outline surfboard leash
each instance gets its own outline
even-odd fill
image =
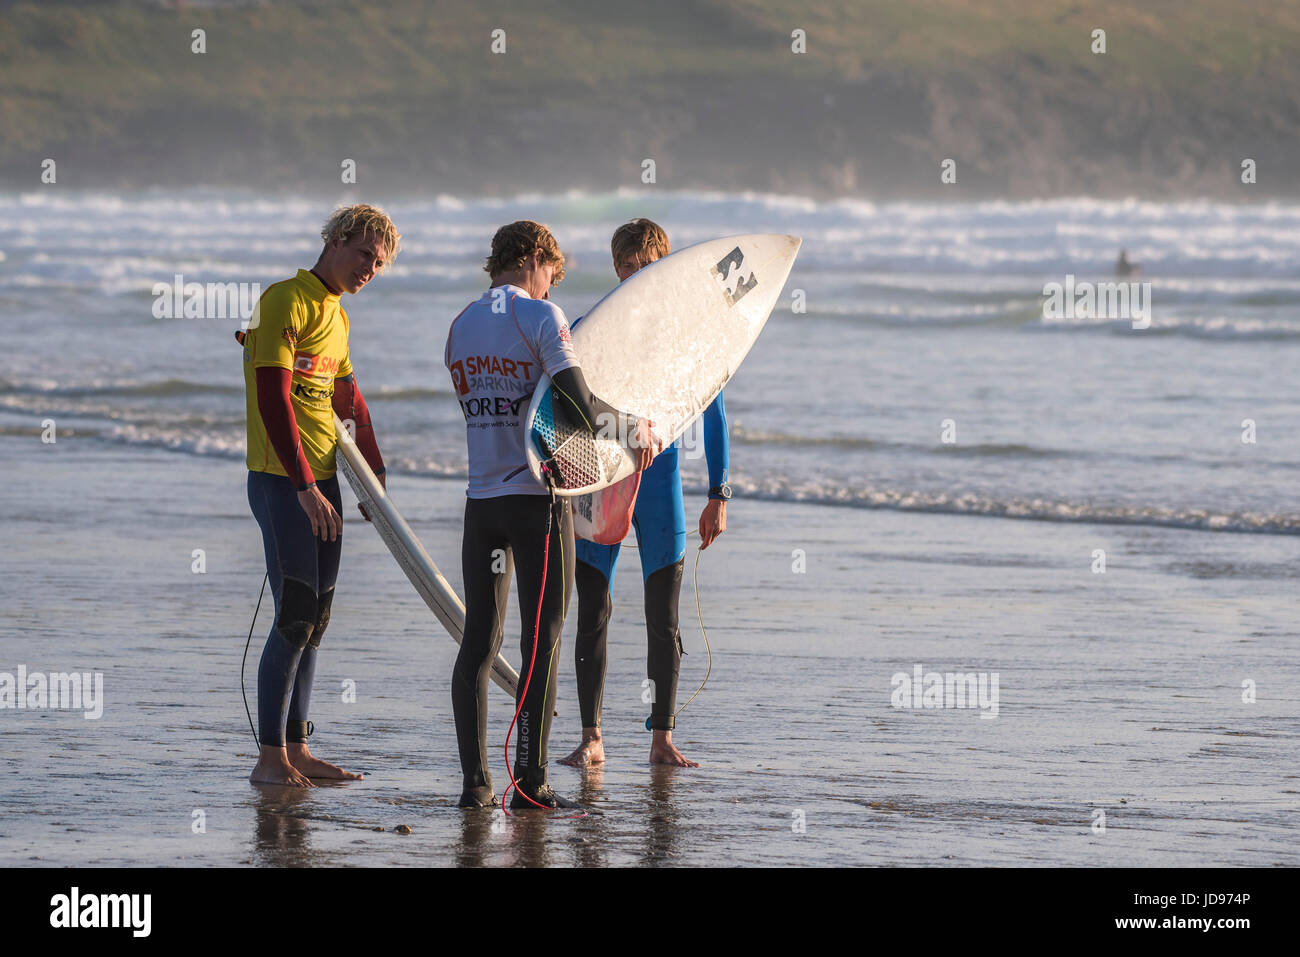
[[[694,565],[693,578],[693,587],[698,619],[704,641],[706,646],[707,660],[706,674],[696,690],[674,713],[674,720],[704,689],[711,674],[712,660],[711,647],[703,620],[698,584],[698,571],[702,547],[697,547]],[[637,549],[638,545],[622,543],[624,547]],[[650,718],[646,718],[646,729],[650,731]],[[696,534],[693,530],[688,530],[687,534],[688,538]]]
[[[260,740],[256,731],[247,699],[245,680],[245,670],[248,651],[251,644],[251,640],[256,621],[264,595],[269,576],[269,571],[264,578],[249,631],[248,637],[241,661],[240,677],[241,691],[251,731],[260,752]]]
[[[502,796],[501,809],[505,815],[509,816],[506,799],[513,788],[531,804],[538,808],[549,811],[558,810],[541,804],[519,788],[513,773],[513,764],[510,754],[510,739],[523,708],[534,670],[540,635],[540,620],[544,604],[549,556],[549,541],[557,498],[551,476],[551,471],[544,462],[541,468],[550,496],[544,542],[544,553],[539,598],[535,620],[534,637],[529,665],[522,692],[505,740],[504,751],[507,773],[511,782],[510,787],[506,788]],[[583,813],[568,817],[579,818],[587,816]]]
[[[707,657],[707,663],[706,674],[695,692],[674,713],[674,719],[702,692],[711,674],[712,660],[711,647],[703,621],[698,585],[698,573],[700,558],[703,548],[698,547],[695,558],[693,577],[693,586],[698,619],[706,647]]]

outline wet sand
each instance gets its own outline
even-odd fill
[[[239,692],[240,658],[264,568],[240,462],[102,444],[61,433],[56,447],[27,436],[0,436],[3,606],[0,671],[103,671],[105,714],[0,710],[7,770],[0,784],[0,864],[9,865],[1015,865],[1297,865],[1297,688],[1295,583],[1300,537],[1073,524],[738,500],[729,507],[729,532],[700,560],[700,599],[715,657],[709,686],[681,716],[675,741],[700,770],[649,768],[641,689],[645,652],[637,555],[627,550],[620,563],[605,702],[606,769],[585,774],[556,764],[579,740],[569,617],[551,759],[555,787],[602,813],[580,818],[456,810],[460,779],[448,698],[455,649],[353,507],[349,492],[342,575],[314,691],[315,753],[367,774],[366,781],[299,792],[248,784],[254,749]],[[462,482],[392,475],[392,493],[446,575],[458,585]],[[891,706],[891,675],[924,671],[999,673],[998,717],[984,720],[977,709],[902,710]],[[695,613],[688,554],[680,702],[698,685],[707,661]],[[498,794],[507,782],[500,748],[512,709],[494,688],[489,742]],[[248,658],[250,699],[271,610],[264,605]],[[517,663],[517,613],[512,609],[506,646]],[[1090,571],[1096,548],[1106,549],[1107,572]],[[192,573],[193,549],[205,550],[206,573]],[[1243,703],[1242,682],[1254,681],[1259,700]],[[356,681],[356,703],[341,700],[347,680]],[[688,495],[688,526],[704,503]],[[801,548],[807,571],[791,570]]]

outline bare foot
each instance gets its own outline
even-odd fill
[[[260,752],[258,761],[249,778],[250,782],[258,784],[268,784],[307,788],[315,787],[310,780],[290,763],[284,747],[262,746]]]
[[[654,730],[649,760],[651,764],[663,764],[683,767],[700,768],[699,763],[686,759],[673,744],[671,738],[671,731]]]
[[[599,728],[583,728],[582,743],[574,752],[562,759],[558,763],[572,767],[585,767],[604,764],[605,760],[601,735]]]
[[[291,743],[287,749],[288,760],[292,767],[309,778],[348,780],[361,780],[363,775],[347,771],[331,763],[322,760],[311,755],[305,743]]]

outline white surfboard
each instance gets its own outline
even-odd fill
[[[598,302],[572,331],[572,343],[591,391],[616,408],[655,421],[655,431],[668,443],[677,439],[715,398],[736,371],[760,333],[783,288],[802,242],[798,237],[778,234],[750,234],[708,241],[690,246],[644,267]],[[569,420],[563,405],[556,405],[549,379],[544,377],[534,394],[526,419],[526,452],[531,473],[541,482],[543,462],[548,466],[558,494],[581,497],[614,484],[634,472],[634,461],[616,436],[595,437]],[[590,521],[580,497],[575,500],[575,530]]]
[[[336,415],[335,425],[338,436],[337,463],[388,548],[409,580],[457,644],[462,642],[465,619],[465,608],[463,602],[438,569],[421,543],[389,497],[340,419]],[[499,653],[493,662],[491,676],[497,685],[515,697],[519,674]]]

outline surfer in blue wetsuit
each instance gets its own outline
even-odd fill
[[[647,668],[652,705],[649,726],[653,733],[649,762],[696,768],[699,764],[684,757],[672,742],[681,646],[678,611],[684,564],[686,532],[678,442],[661,452],[652,465],[643,472],[633,514],[643,575],[648,639]],[[573,767],[602,764],[605,760],[600,726],[608,631],[612,610],[611,587],[620,546],[577,540],[575,582],[579,599],[575,660],[582,725],[582,744],[560,762]],[[732,493],[727,482],[729,443],[723,397],[721,392],[701,416],[710,487],[709,500],[698,522],[702,548],[706,548],[726,530],[726,504]],[[620,282],[670,252],[668,239],[662,228],[644,217],[619,227],[611,242],[614,267]]]

